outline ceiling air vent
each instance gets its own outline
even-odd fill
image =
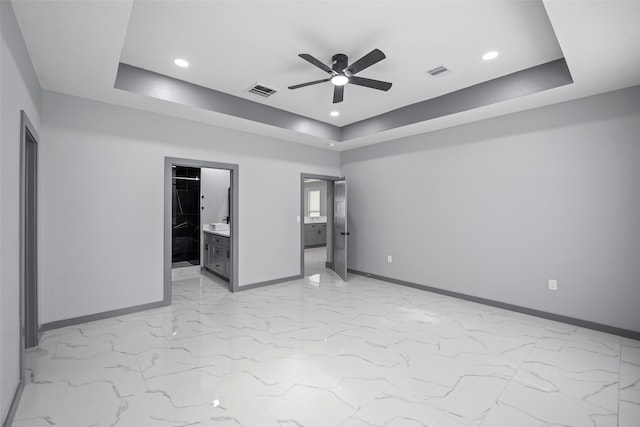
[[[438,77],[447,74],[451,72],[449,69],[443,66],[439,66],[434,68],[427,71],[427,73],[434,77]]]
[[[260,84],[256,83],[248,89],[248,92],[261,96],[266,98],[269,97],[277,92],[277,90]]]

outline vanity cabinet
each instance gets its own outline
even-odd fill
[[[311,247],[326,246],[326,223],[308,223],[304,225],[305,235],[305,248]]]
[[[204,267],[210,271],[223,278],[229,280],[231,266],[230,259],[231,255],[230,250],[230,238],[212,233],[204,232]]]

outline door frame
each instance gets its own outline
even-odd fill
[[[183,158],[165,157],[164,184],[164,303],[171,304],[172,297],[172,276],[171,272],[172,262],[172,235],[171,231],[172,209],[172,166],[178,166],[200,168],[206,168],[226,170],[230,171],[230,182],[232,202],[230,207],[231,211],[231,237],[230,241],[231,257],[231,270],[229,280],[230,292],[238,292],[239,245],[239,165],[233,164]]]
[[[38,212],[37,206],[38,194],[38,148],[39,136],[24,110],[21,110],[20,131],[20,156],[19,209],[19,281],[20,285],[19,298],[20,334],[20,380],[24,382],[24,357],[26,345],[32,347],[38,344],[41,333],[41,326],[38,322],[38,313],[39,309],[38,298],[37,224]],[[28,144],[33,144],[33,153],[35,166],[32,176],[27,176]],[[33,209],[34,221],[32,225],[33,229],[28,229],[26,217],[29,212],[28,198],[30,195],[35,202]],[[27,186],[29,179],[34,180],[34,194],[28,194]],[[33,262],[27,263],[28,252],[29,246],[27,242],[31,242],[31,247]],[[27,283],[27,268],[31,268],[29,275],[34,279]]]
[[[304,201],[305,197],[305,188],[304,183],[305,179],[318,179],[333,183],[341,178],[340,177],[334,176],[322,175],[306,173],[301,173],[300,180],[300,265],[300,277],[304,277],[304,252],[305,248],[304,229],[305,205]],[[327,239],[332,239],[327,241],[327,260],[325,264],[327,268],[331,268],[333,261],[333,220],[334,216],[333,207],[333,185],[327,185]]]

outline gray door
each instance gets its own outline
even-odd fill
[[[332,268],[345,282],[347,279],[347,240],[348,236],[347,225],[347,186],[345,178],[334,181],[334,204],[333,261]]]

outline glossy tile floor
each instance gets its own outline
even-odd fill
[[[278,426],[360,427],[365,426],[434,426],[527,427],[531,426],[640,427],[640,342],[357,276],[344,283],[328,271],[304,279],[233,294],[209,276],[174,282],[174,306],[47,332],[39,348],[27,354],[28,382],[13,426]]]
[[[327,247],[318,247],[316,248],[309,248],[304,250],[304,266],[305,276],[308,276],[325,272],[327,255]]]

